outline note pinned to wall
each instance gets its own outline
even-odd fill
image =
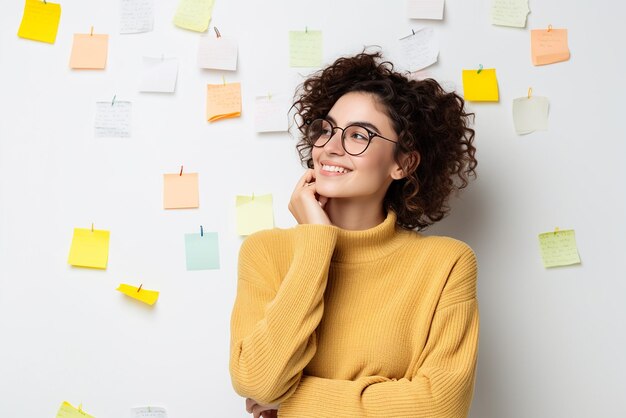
[[[569,60],[570,54],[568,44],[568,33],[567,29],[554,29],[550,27],[547,29],[539,29],[531,30],[531,51],[532,63],[536,66],[565,61]]]
[[[175,91],[178,72],[178,58],[152,57],[143,57],[142,64],[142,78],[139,91],[144,92],[172,93]]]
[[[168,418],[167,412],[165,408],[160,407],[148,406],[143,407],[139,407],[131,408],[131,418]]]
[[[463,70],[462,74],[464,94],[465,100],[472,101],[491,101],[495,102],[499,101],[498,87],[495,69],[480,69],[478,70]]]
[[[526,27],[527,16],[530,12],[528,4],[528,0],[492,0],[491,11],[491,23],[494,25],[514,27],[522,28]]]
[[[94,125],[95,133],[95,138],[112,137],[131,137],[131,102],[127,101],[119,101],[114,99],[109,102],[96,102],[96,109]]]
[[[103,69],[106,67],[108,51],[108,34],[90,34],[74,34],[70,60],[70,68],[77,69]]]
[[[410,35],[400,39],[400,45],[403,53],[403,57],[407,69],[412,72],[420,70],[437,62],[439,50],[439,46],[433,28],[423,28]]]
[[[174,209],[195,208],[199,208],[199,186],[198,173],[179,173],[175,174],[164,174],[164,186],[163,191],[164,209]]]
[[[576,243],[574,230],[557,230],[551,232],[547,232],[539,234],[539,240],[541,255],[543,263],[546,268],[571,265],[581,263]]]
[[[120,0],[120,34],[128,34],[149,32],[153,30],[154,16],[154,0]]]
[[[419,19],[442,20],[444,11],[444,0],[407,0],[407,16],[411,19]]]
[[[186,266],[187,270],[201,270],[220,269],[219,254],[218,236],[217,232],[202,232],[200,233],[193,233],[185,234]]]
[[[548,124],[549,102],[548,97],[534,96],[530,96],[517,98],[513,100],[513,108],[512,106],[514,124],[516,133],[520,135],[527,134],[539,130],[548,130]]]
[[[110,232],[107,230],[102,230],[82,228],[74,228],[73,236],[68,259],[68,263],[73,266],[80,267],[84,267],[100,269],[106,269],[108,260]]]
[[[290,67],[318,67],[322,65],[323,55],[322,50],[323,40],[321,31],[312,31],[307,29],[306,31],[289,31]]]
[[[256,196],[247,196],[237,195],[236,200],[237,226],[237,232],[239,235],[246,236],[260,230],[269,229],[274,228],[274,222],[272,196],[271,194]]]
[[[288,132],[288,112],[291,106],[291,101],[285,94],[269,94],[264,96],[257,96],[255,99],[255,128],[256,132]]]
[[[199,43],[197,59],[198,65],[201,68],[234,71],[237,69],[238,50],[238,44],[236,40],[222,36],[218,37],[208,36],[203,36],[199,38]]]
[[[85,412],[82,408],[82,403],[77,409],[69,403],[64,401],[60,407],[57,413],[56,418],[94,418],[93,416]]]
[[[126,284],[120,284],[116,290],[132,298],[149,305],[154,305],[158,299],[159,293],[158,291],[145,289],[142,285],[138,287]]]
[[[181,28],[199,32],[203,32],[207,30],[212,14],[214,4],[214,0],[180,0],[178,6],[173,22],[177,26]]]
[[[209,122],[213,122],[221,119],[239,117],[241,114],[241,87],[240,83],[224,83],[222,84],[207,84],[207,91],[206,117]]]
[[[22,38],[54,44],[58,30],[61,13],[61,8],[60,4],[48,2],[44,2],[39,0],[26,0],[22,18],[17,35]]]

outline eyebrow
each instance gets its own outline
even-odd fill
[[[352,125],[356,124],[370,129],[374,131],[376,134],[380,134],[381,131],[374,125],[371,123],[363,121],[349,121],[346,126]],[[336,124],[336,120],[333,119],[332,116],[328,115],[327,114],[326,118],[330,123]]]

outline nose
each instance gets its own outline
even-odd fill
[[[325,151],[331,154],[343,155],[344,151],[342,143],[342,136],[343,132],[341,129],[335,128],[329,140],[324,146]]]

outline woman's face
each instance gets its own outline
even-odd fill
[[[374,203],[382,202],[388,187],[394,179],[402,178],[402,171],[393,158],[395,144],[375,136],[364,153],[356,156],[346,153],[341,144],[341,130],[337,128],[328,143],[322,148],[314,147],[312,151],[317,193],[328,198],[343,198],[356,199]],[[344,128],[349,125],[357,123],[368,127],[371,131],[391,140],[397,140],[397,136],[392,126],[391,120],[372,94],[361,92],[351,92],[340,97],[328,113],[326,118],[333,126]]]

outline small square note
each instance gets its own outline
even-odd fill
[[[164,187],[163,191],[164,209],[199,208],[199,188],[198,173],[181,173],[179,174],[164,174]]]
[[[108,35],[104,34],[74,34],[72,50],[70,60],[70,67],[74,69],[104,69],[107,63],[108,47]]]

